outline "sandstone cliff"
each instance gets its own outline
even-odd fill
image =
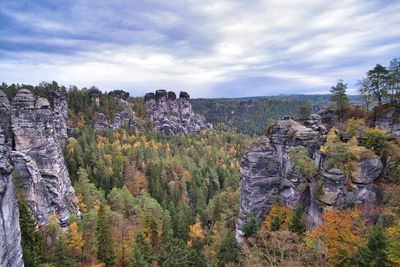
[[[313,227],[321,222],[321,212],[333,208],[340,208],[360,203],[376,203],[380,197],[380,190],[373,182],[381,174],[383,167],[379,158],[371,156],[367,157],[361,157],[359,164],[360,168],[359,173],[350,180],[340,169],[330,167],[326,162],[325,155],[319,151],[321,145],[325,142],[327,131],[326,127],[321,123],[320,115],[311,115],[309,119],[302,124],[291,119],[281,120],[272,128],[270,137],[262,137],[255,143],[245,155],[241,162],[240,201],[240,209],[236,229],[236,238],[240,241],[243,235],[243,227],[252,215],[258,220],[263,220],[274,203],[281,203],[293,208],[302,207],[306,211],[308,227]],[[319,174],[315,177],[311,178],[296,172],[293,164],[289,158],[288,152],[291,147],[304,146],[314,161]]]
[[[166,90],[158,90],[154,93],[147,93],[144,98],[146,111],[149,119],[153,122],[155,129],[165,135],[187,134],[198,133],[204,130],[212,130],[213,128],[211,124],[205,122],[203,118],[193,112],[189,94],[185,92],[180,92],[179,99],[176,98],[176,94],[171,91],[167,92]]]
[[[95,131],[102,131],[110,129],[117,130],[123,127],[126,127],[131,130],[136,130],[138,127],[138,120],[135,115],[130,105],[127,101],[128,97],[129,97],[129,93],[121,90],[116,90],[109,93],[109,95],[115,97],[119,105],[122,109],[122,111],[116,113],[114,117],[110,123],[106,117],[103,113],[97,113],[94,118],[92,122],[92,126]],[[95,99],[96,103],[99,103],[99,97],[101,94],[100,90],[94,91],[90,91],[91,98]]]
[[[50,215],[54,212],[56,213],[62,226],[67,225],[70,214],[79,215],[79,212],[75,195],[64,160],[61,144],[66,138],[66,124],[65,109],[67,108],[65,99],[60,96],[54,96],[52,106],[47,99],[34,97],[30,91],[25,89],[19,90],[12,103],[11,116],[11,122],[14,146],[11,156],[15,169],[19,174],[27,203],[39,225],[47,223]]]
[[[8,100],[4,93],[0,90],[0,162],[0,266],[9,266],[16,267],[23,266],[21,245],[20,244],[21,236],[19,224],[19,213],[13,180],[11,175],[12,167],[10,160],[10,154],[12,141],[11,132],[11,128],[9,124],[11,114]]]

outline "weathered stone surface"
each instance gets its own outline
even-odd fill
[[[387,131],[395,137],[400,137],[400,104],[398,103],[391,103],[375,107],[373,110],[372,118],[372,122],[373,126],[380,128]]]
[[[126,101],[129,97],[129,92],[128,92],[121,90],[115,90],[108,93],[108,94],[114,97],[119,99],[124,100]]]
[[[21,238],[19,223],[19,213],[17,200],[16,198],[12,175],[11,176],[12,166],[9,159],[11,147],[10,145],[11,141],[6,139],[11,137],[4,135],[3,127],[6,123],[10,123],[9,116],[5,117],[1,116],[0,135],[0,266],[18,267],[23,266],[22,253],[22,249],[20,244]],[[5,102],[5,99],[1,99],[1,90],[0,92],[0,101]]]
[[[377,203],[381,197],[380,189],[372,183],[381,174],[383,167],[378,157],[362,158],[359,163],[360,168],[359,175],[350,179],[340,169],[327,166],[325,156],[319,152],[319,147],[326,141],[326,127],[322,125],[318,115],[312,115],[302,124],[288,117],[278,121],[272,129],[270,138],[264,137],[259,139],[245,155],[241,163],[240,200],[240,209],[236,227],[236,240],[241,241],[243,228],[251,214],[258,220],[264,220],[270,209],[272,204],[276,202],[282,203],[292,208],[299,207],[304,208],[307,215],[307,227],[314,227],[321,222],[321,213],[331,208],[342,208],[361,203]],[[289,158],[288,152],[291,147],[304,146],[315,160],[315,165],[319,172],[317,177],[307,177],[297,173]]]
[[[67,225],[69,216],[71,213],[79,216],[79,211],[74,190],[71,185],[69,175],[66,168],[60,143],[64,135],[64,125],[63,109],[63,105],[54,101],[54,109],[51,109],[45,99],[36,99],[29,90],[21,89],[14,98],[12,105],[12,117],[11,122],[15,148],[11,156],[16,171],[20,174],[21,180],[28,206],[31,210],[39,225],[47,223],[50,215],[53,211],[57,214],[61,225],[63,226]],[[59,110],[55,111],[57,105]]]
[[[95,131],[102,131],[110,129],[117,130],[123,127],[127,127],[131,130],[136,130],[138,127],[138,120],[135,116],[130,105],[127,101],[123,99],[126,96],[122,93],[127,93],[121,90],[112,91],[116,93],[110,95],[117,95],[116,99],[118,100],[119,104],[122,108],[121,112],[116,113],[111,123],[107,120],[106,116],[102,113],[97,113],[94,118],[92,122],[92,126]],[[129,92],[128,95],[126,98],[129,97]]]
[[[100,106],[100,97],[102,94],[102,93],[99,89],[95,88],[92,88],[88,90],[88,93],[91,100],[94,101],[97,107]]]
[[[54,133],[58,141],[63,145],[67,143],[69,137],[68,134],[68,128],[67,124],[68,118],[68,107],[67,98],[65,94],[57,92],[51,91],[47,95],[51,105],[54,116]]]
[[[166,92],[166,90],[157,90],[156,93],[147,93],[145,96],[145,105],[149,120],[154,123],[155,129],[165,135],[187,134],[198,133],[204,130],[212,130],[212,125],[205,122],[203,118],[193,112],[191,104],[189,99],[189,95],[185,92],[181,92],[180,97],[177,101],[175,92]]]

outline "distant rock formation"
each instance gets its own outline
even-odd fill
[[[2,121],[2,127],[11,139],[12,149],[8,154],[15,169],[20,178],[21,184],[28,206],[39,225],[46,224],[54,211],[57,215],[61,226],[67,226],[70,214],[79,215],[78,205],[64,160],[61,145],[67,141],[67,104],[65,96],[55,93],[50,95],[51,103],[46,99],[41,97],[35,97],[28,89],[21,89],[14,98],[11,106],[1,112],[7,112],[11,115],[4,116],[9,121]]]
[[[18,204],[15,193],[15,189],[12,176],[11,174],[13,169],[10,160],[10,154],[12,146],[12,136],[10,124],[9,124],[11,115],[9,102],[4,92],[0,90],[0,173],[0,266],[5,266],[18,267],[23,266],[22,253],[22,249],[20,244],[21,236],[19,222],[19,213]]]
[[[130,105],[127,101],[129,97],[129,93],[121,90],[116,90],[109,93],[109,95],[113,96],[118,100],[119,104],[122,108],[121,112],[116,113],[112,121],[113,122],[109,122],[106,117],[103,113],[97,113],[94,118],[92,122],[92,126],[95,131],[102,131],[110,129],[117,130],[123,127],[127,127],[131,130],[136,130],[138,127],[138,120],[135,116]]]
[[[129,97],[129,93],[122,90],[116,90],[112,91],[108,93],[109,95],[119,99],[124,100],[126,101]]]
[[[88,90],[88,93],[91,100],[95,102],[96,106],[99,107],[100,105],[100,98],[102,94],[102,93],[99,89],[95,88],[92,88]]]
[[[166,90],[158,90],[154,93],[147,93],[144,97],[145,106],[149,119],[153,122],[155,129],[165,135],[190,134],[199,133],[204,130],[214,130],[211,124],[205,122],[204,118],[194,113],[191,106],[189,93],[184,92],[180,92],[179,99],[176,99],[176,94],[171,91],[167,92]]]
[[[240,209],[236,227],[236,240],[241,241],[243,234],[243,228],[252,215],[258,220],[264,220],[274,203],[282,203],[290,207],[303,207],[307,214],[307,225],[312,228],[321,222],[321,213],[332,208],[339,208],[358,203],[375,203],[380,200],[381,194],[379,188],[372,183],[378,178],[384,168],[378,157],[361,157],[359,175],[351,181],[341,170],[327,166],[325,156],[319,151],[320,145],[325,143],[327,128],[321,122],[321,117],[315,114],[302,124],[289,118],[285,120],[279,120],[272,129],[270,137],[262,137],[256,141],[245,155],[241,162],[240,201]],[[305,147],[314,160],[319,173],[316,179],[310,180],[310,178],[296,172],[288,154],[289,148],[298,146]],[[352,182],[350,187],[348,183]]]

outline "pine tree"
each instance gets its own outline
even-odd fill
[[[383,223],[377,223],[373,228],[368,238],[367,244],[365,246],[361,247],[359,251],[356,255],[355,260],[357,266],[362,267],[382,267],[389,266],[387,257],[386,253],[387,247],[387,242],[382,224]]]
[[[368,88],[371,95],[374,96],[380,106],[383,102],[383,98],[386,96],[388,88],[389,71],[386,68],[379,64],[377,64],[374,68],[374,69],[368,71],[367,75],[370,82],[369,84],[369,88]]]
[[[271,231],[279,231],[281,228],[282,224],[282,220],[280,216],[278,215],[272,218],[270,227]]]
[[[43,244],[44,244],[42,237],[39,232],[36,228],[36,224],[35,220],[32,216],[25,202],[20,200],[19,203],[20,223],[21,235],[21,244],[23,251],[23,258],[25,266],[29,267],[33,267],[38,266],[44,262]]]
[[[113,249],[112,239],[111,234],[111,228],[110,224],[109,217],[105,209],[105,205],[102,203],[99,210],[98,215],[97,232],[98,244],[97,257],[100,262],[104,263],[106,267],[113,266],[115,262],[115,255]]]
[[[145,267],[150,266],[150,265],[152,261],[151,248],[149,243],[145,237],[143,233],[139,232],[136,236],[134,250],[130,267]]]
[[[289,231],[296,233],[302,234],[306,231],[306,227],[303,216],[303,210],[300,208],[296,208],[291,219],[288,227]]]
[[[161,267],[185,267],[189,265],[189,252],[187,247],[183,240],[174,238],[169,241],[164,243],[161,247],[158,256],[157,260]]]
[[[71,267],[75,266],[75,264],[72,256],[70,252],[67,247],[64,236],[62,235],[56,239],[54,246],[55,248],[55,266]]]
[[[231,262],[232,263],[238,263],[240,254],[240,250],[237,243],[235,238],[232,232],[229,231],[222,242],[217,255],[218,262],[218,266],[220,267],[224,267],[227,263]]]
[[[336,85],[336,86],[331,87],[330,93],[331,92],[332,93],[331,100],[335,105],[336,106],[336,110],[339,111],[339,120],[341,123],[342,118],[342,114],[341,113],[344,108],[349,105],[349,101],[347,96],[346,94],[347,84],[344,83],[342,79],[339,79]]]

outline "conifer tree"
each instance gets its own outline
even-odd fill
[[[98,244],[97,257],[100,262],[104,263],[106,267],[113,266],[115,262],[115,254],[114,254],[112,241],[110,221],[109,222],[109,217],[105,209],[105,206],[102,202],[98,213],[97,234]]]
[[[336,110],[339,111],[339,120],[341,123],[342,118],[342,114],[341,113],[343,109],[344,108],[349,105],[349,100],[346,94],[347,84],[348,83],[345,84],[343,80],[339,79],[336,85],[336,86],[331,87],[330,93],[331,92],[332,93],[331,100],[335,105],[336,106]]]
[[[280,216],[278,215],[272,218],[270,227],[271,231],[279,231],[281,228],[282,224],[282,220]]]
[[[227,263],[231,262],[232,263],[236,263],[239,261],[240,251],[235,238],[232,232],[228,230],[228,232],[221,244],[220,248],[219,249],[217,257],[218,259],[218,266],[220,267],[224,267]]]
[[[44,262],[43,241],[42,237],[36,228],[36,224],[35,220],[31,214],[25,202],[20,200],[19,203],[20,223],[21,235],[21,244],[23,252],[23,257],[24,263],[26,267],[31,267],[38,266]]]
[[[142,232],[139,232],[136,236],[135,240],[135,244],[130,267],[145,267],[150,266],[150,265],[152,261],[151,248],[149,243]]]
[[[306,231],[306,227],[303,216],[303,210],[300,208],[296,208],[291,219],[288,227],[289,231],[296,233],[302,234]]]
[[[359,251],[356,255],[355,260],[357,266],[362,267],[382,267],[389,266],[387,257],[386,253],[387,247],[387,242],[382,224],[383,223],[377,223],[373,228],[368,238],[367,244],[365,246],[361,247]]]
[[[189,252],[187,247],[183,240],[174,238],[164,243],[161,247],[157,259],[160,266],[165,267],[185,267],[189,265]]]

